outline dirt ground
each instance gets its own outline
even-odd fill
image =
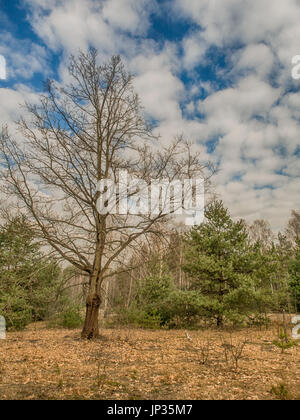
[[[134,329],[102,329],[102,339],[92,342],[79,340],[80,331],[46,329],[43,325],[35,325],[23,332],[8,333],[6,341],[0,340],[0,399],[123,399],[134,400],[145,399],[149,400],[186,399],[197,400],[218,399],[245,399],[249,400],[266,399],[300,399],[300,346],[294,347],[281,354],[281,350],[271,344],[276,337],[276,329],[239,331],[234,333],[213,331],[189,331],[187,335],[184,330],[162,331],[150,331]],[[238,357],[239,347],[247,340],[240,359]],[[237,367],[233,355],[237,353],[238,363]]]

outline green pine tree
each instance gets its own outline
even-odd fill
[[[0,227],[0,314],[6,318],[7,326],[16,329],[21,329],[26,326],[29,322],[43,319],[47,314],[48,309],[56,294],[59,278],[60,270],[56,262],[48,259],[43,256],[40,250],[40,246],[36,241],[33,233],[25,219],[21,217],[18,217],[13,220]]]
[[[188,273],[192,284],[192,289],[197,290],[203,299],[205,309],[208,316],[216,320],[217,326],[222,326],[225,317],[235,322],[241,322],[255,312],[265,309],[263,303],[267,294],[263,292],[262,283],[267,279],[274,268],[272,264],[266,265],[264,255],[259,245],[251,245],[244,220],[233,221],[230,216],[222,201],[216,201],[209,205],[205,213],[205,222],[191,230],[186,240],[186,246],[184,270]]]

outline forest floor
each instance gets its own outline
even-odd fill
[[[187,336],[184,330],[154,331],[134,329],[103,329],[101,341],[89,342],[80,340],[80,331],[46,329],[45,324],[34,324],[23,332],[9,332],[6,340],[0,340],[0,399],[83,399],[150,400],[187,399],[191,400],[224,399],[245,399],[249,400],[266,399],[300,399],[300,345],[287,350],[283,353],[271,343],[276,337],[276,329],[227,332],[209,331],[189,331]],[[245,343],[242,354],[237,367],[233,357]]]

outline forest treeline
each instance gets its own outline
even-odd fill
[[[275,236],[266,220],[257,220],[249,225],[243,220],[233,220],[222,201],[215,200],[206,207],[204,224],[188,229],[184,226],[170,228],[166,223],[164,238],[152,236],[133,252],[129,252],[123,265],[116,267],[119,274],[108,277],[103,286],[102,314],[107,325],[132,325],[150,328],[194,328],[200,325],[213,326],[233,325],[238,326],[260,325],[268,323],[270,313],[284,312],[295,313],[300,311],[300,211],[292,211],[291,217],[285,230]],[[8,329],[22,329],[31,322],[46,320],[50,326],[78,327],[82,324],[88,279],[83,273],[67,265],[64,261],[55,259],[46,248],[42,247],[25,219],[17,217],[3,223],[0,228],[0,314],[6,318]]]

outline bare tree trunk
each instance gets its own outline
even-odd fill
[[[84,326],[81,334],[81,338],[86,339],[94,339],[99,337],[99,310],[101,302],[101,298],[98,294],[94,294],[87,297],[86,306],[86,314]]]
[[[288,341],[287,325],[286,318],[286,314],[284,309],[282,313],[283,319],[283,324],[284,336],[285,338],[284,337],[286,344]]]
[[[130,271],[130,275],[129,273],[130,279],[129,290],[127,302],[127,308],[129,308],[131,301],[132,292],[133,284],[133,274],[131,269]]]
[[[105,282],[104,288],[105,292],[104,301],[104,317],[106,317],[108,312],[109,295],[109,283],[108,278]]]
[[[223,326],[223,316],[217,316],[217,327],[220,328]]]
[[[180,238],[180,246],[179,244],[180,249],[179,264],[179,286],[180,290],[183,290],[183,286],[182,269],[183,253],[182,241]]]
[[[100,274],[100,258],[98,254],[94,265],[95,269],[94,273],[91,275],[89,285],[89,292],[86,301],[86,313],[84,325],[81,335],[81,339],[95,339],[99,337],[99,311],[101,303],[101,290],[102,278]]]

